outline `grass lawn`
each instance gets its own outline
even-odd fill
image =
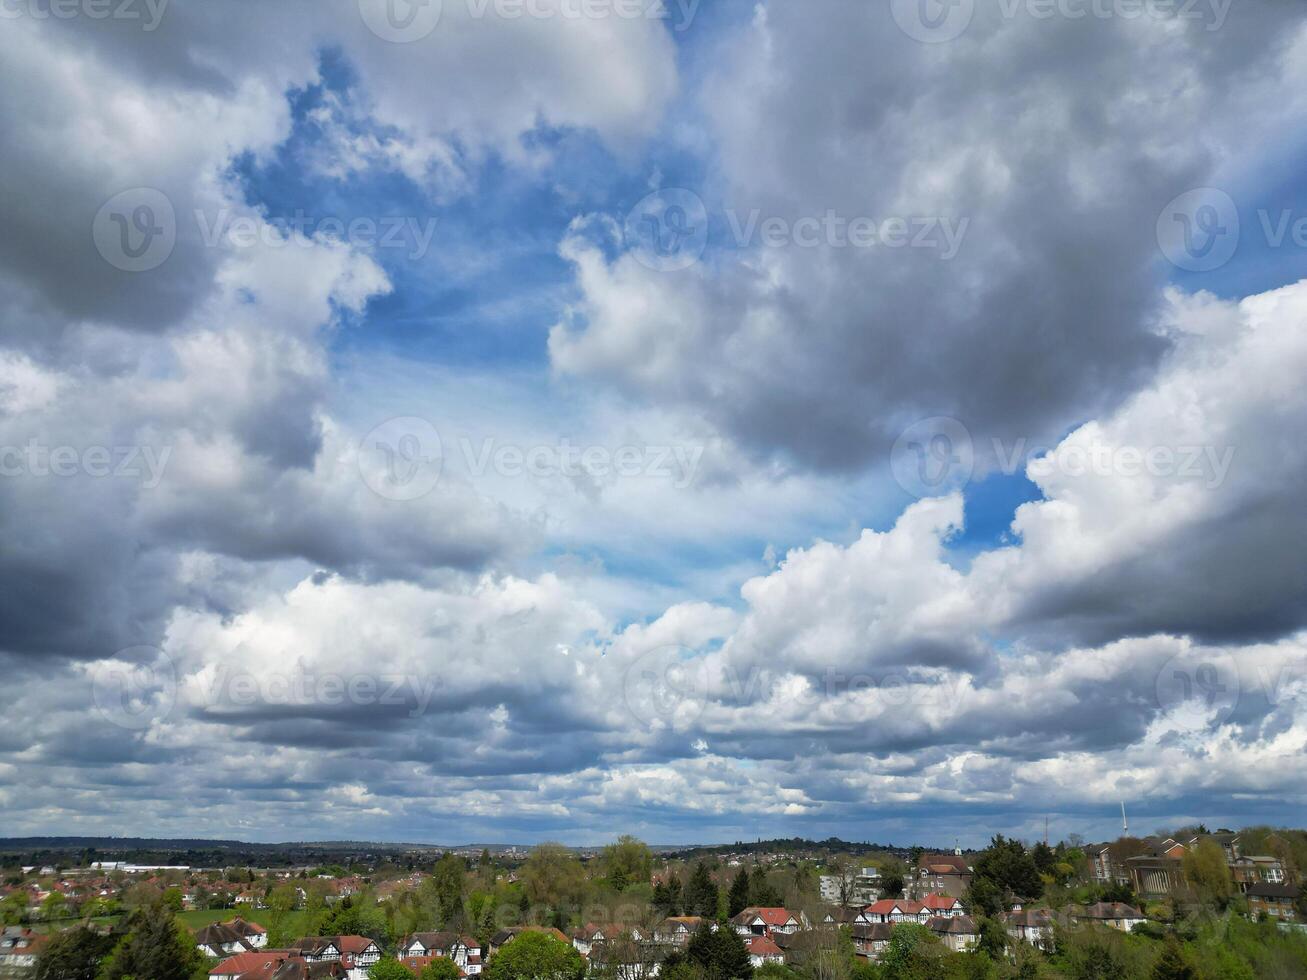
[[[178,921],[195,931],[214,922],[228,921],[233,918],[239,917],[256,924],[268,927],[271,920],[272,910],[252,908],[247,905],[234,909],[206,910],[185,911],[177,914]],[[301,911],[296,911],[287,916],[291,934],[299,936],[306,923],[309,914]]]
[[[246,906],[236,909],[202,910],[184,911],[175,915],[178,921],[194,931],[213,923],[226,921],[239,917],[268,928],[272,911],[265,909],[254,909]],[[297,937],[306,934],[304,930],[307,925],[308,914],[301,911],[291,912],[288,921],[291,934]],[[82,920],[69,919],[48,923],[34,922],[31,927],[38,932],[55,931],[69,927]],[[98,917],[91,921],[99,923],[111,923],[121,920],[122,916]]]

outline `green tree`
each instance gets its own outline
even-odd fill
[[[19,925],[27,918],[27,901],[23,892],[15,891],[4,898],[0,903],[0,921],[5,925]]]
[[[783,896],[771,883],[767,876],[760,871],[756,869],[750,880],[750,899],[748,904],[757,907],[777,907],[785,904]]]
[[[462,909],[465,886],[465,873],[466,869],[463,859],[454,854],[450,853],[444,855],[434,868],[430,881],[435,893],[438,906],[439,921],[442,926],[449,926]]]
[[[52,891],[40,905],[40,916],[42,920],[49,921],[64,918],[69,914],[67,900],[64,895],[56,891]]]
[[[700,860],[692,872],[685,891],[684,907],[687,914],[715,918],[718,914],[719,899],[717,886],[713,881],[706,862]]]
[[[132,913],[128,931],[109,956],[100,972],[100,980],[187,980],[204,967],[205,961],[188,930],[177,923],[169,910],[158,902],[138,908]]]
[[[919,963],[925,948],[938,945],[938,941],[926,926],[915,923],[900,923],[894,927],[880,963],[883,975],[888,980],[897,980],[916,976],[922,973]]]
[[[1152,980],[1199,980],[1199,974],[1189,963],[1178,940],[1173,936],[1168,938],[1161,955],[1155,964],[1151,973]]]
[[[547,905],[557,908],[577,899],[584,888],[585,880],[583,867],[573,852],[562,844],[547,841],[535,847],[523,865],[521,874],[526,896],[530,902]]]
[[[165,890],[162,897],[163,904],[171,911],[175,913],[181,912],[184,907],[184,903],[183,894],[180,888],[174,886]]]
[[[1008,935],[1002,923],[997,919],[986,916],[979,919],[978,927],[978,937],[976,949],[985,952],[992,959],[998,960],[1005,954],[1008,943]]]
[[[394,958],[382,957],[368,971],[369,980],[413,980],[413,975],[410,970]]]
[[[292,933],[290,927],[298,897],[293,885],[280,885],[272,890],[267,900],[269,911],[267,926],[268,932],[268,945],[274,948],[285,948],[296,938]]]
[[[95,980],[101,961],[113,946],[113,939],[84,926],[77,926],[55,934],[40,953],[32,976],[33,980]]]
[[[575,948],[547,933],[539,932],[522,932],[501,948],[490,960],[484,972],[486,980],[582,980],[586,969],[585,962]]]
[[[1043,895],[1043,883],[1034,860],[1019,841],[996,835],[991,842],[991,846],[977,858],[973,866],[973,890],[976,881],[988,880],[1002,892],[1005,904],[1009,896],[1027,903]]]
[[[731,884],[728,896],[728,905],[727,912],[728,916],[735,916],[749,905],[750,879],[746,868],[742,867]]]
[[[631,885],[648,883],[651,877],[653,857],[649,847],[642,841],[632,835],[623,835],[616,843],[606,846],[601,853],[600,861],[606,875],[615,889],[621,891]]]
[[[418,980],[461,980],[462,974],[460,970],[452,960],[444,957],[438,957],[421,971]]]
[[[902,896],[905,885],[907,868],[901,861],[891,858],[880,865],[879,887],[886,898],[897,898]]]
[[[753,968],[743,939],[732,929],[724,927],[713,930],[708,923],[704,923],[690,940],[686,950],[687,959],[702,969],[709,980],[749,980],[753,974]]]
[[[1185,854],[1182,864],[1185,877],[1201,901],[1223,908],[1228,904],[1233,893],[1231,875],[1221,846],[1209,837],[1201,840]]]

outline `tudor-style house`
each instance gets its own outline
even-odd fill
[[[693,935],[706,920],[702,917],[694,916],[673,916],[665,919],[657,925],[653,933],[653,941],[658,944],[680,947],[686,946]],[[716,923],[711,923],[712,928],[716,929]]]
[[[469,936],[447,931],[415,933],[403,938],[399,945],[399,958],[441,957],[450,959],[465,973],[471,976],[479,974],[482,969],[482,948],[479,941]]]
[[[807,928],[806,918],[801,911],[797,916],[783,908],[775,907],[762,908],[758,907],[751,907],[743,910],[730,920],[732,926],[738,934],[745,937],[754,936],[770,936],[776,933],[793,933],[802,928]]]
[[[890,923],[909,922],[924,923],[932,914],[922,903],[908,899],[883,899],[868,906],[863,910],[866,917],[873,923]]]

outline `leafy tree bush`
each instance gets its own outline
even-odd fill
[[[585,963],[575,948],[547,933],[539,932],[523,932],[500,949],[490,960],[484,972],[486,980],[582,980],[586,971]]]
[[[368,971],[369,980],[413,980],[413,975],[406,967],[395,959],[384,957],[374,964]]]
[[[691,939],[685,951],[685,958],[700,967],[708,980],[749,980],[753,974],[753,968],[743,939],[732,929],[725,927],[714,930],[705,922]]]
[[[160,902],[135,909],[129,922],[129,930],[109,956],[100,974],[100,980],[187,980],[195,973],[202,972],[206,961],[197,948],[191,935]]]
[[[435,959],[423,969],[419,976],[418,980],[460,980],[461,972],[454,962],[447,958],[441,957]]]
[[[114,945],[113,939],[84,926],[77,926],[60,932],[53,936],[38,957],[32,980],[95,980],[101,961]]]

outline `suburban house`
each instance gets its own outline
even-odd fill
[[[290,947],[292,955],[310,962],[338,962],[341,958],[341,949],[333,937],[312,937],[300,939]]]
[[[1074,920],[1092,922],[1108,926],[1128,933],[1137,925],[1146,921],[1146,916],[1138,909],[1123,903],[1100,902],[1086,907],[1071,909],[1071,915]]]
[[[1298,919],[1296,905],[1301,893],[1298,887],[1284,884],[1261,883],[1249,886],[1246,894],[1250,912],[1256,917],[1264,913],[1274,919],[1286,922],[1294,922]]]
[[[440,957],[451,959],[468,976],[479,974],[482,968],[482,950],[480,942],[473,938],[452,931],[415,933],[401,939],[398,949],[399,958],[417,958]]]
[[[587,957],[595,947],[613,943],[623,939],[628,939],[638,943],[645,941],[645,937],[639,929],[617,924],[601,925],[589,923],[572,932],[572,946]]]
[[[0,937],[0,970],[28,970],[35,966],[37,957],[49,936],[34,933],[30,928],[12,927],[5,927]]]
[[[884,899],[874,903],[863,910],[866,917],[873,923],[925,922],[932,915],[921,902],[907,899]]]
[[[777,933],[793,933],[806,926],[806,921],[801,919],[802,913],[797,917],[784,908],[774,907],[767,908],[751,907],[743,910],[735,916],[730,921],[736,932],[744,937],[755,936],[771,936]]]
[[[232,980],[250,974],[271,976],[272,972],[285,960],[291,956],[290,951],[281,949],[265,949],[239,953],[225,959],[209,970],[210,980]]]
[[[285,959],[266,979],[267,980],[344,980],[349,976],[346,969],[340,961],[325,961],[313,962],[297,957]],[[247,977],[243,980],[264,980],[262,974],[257,974],[253,977]]]
[[[927,894],[921,898],[921,905],[932,916],[959,917],[965,915],[965,909],[959,898],[938,894]]]
[[[660,944],[681,947],[688,945],[689,940],[706,920],[702,917],[694,916],[676,916],[664,919],[655,929],[653,933],[653,941]]]
[[[1003,920],[1008,934],[1011,938],[1029,943],[1043,949],[1051,948],[1053,937],[1054,915],[1049,909],[1028,909],[1007,913]]]
[[[226,922],[211,924],[200,929],[195,934],[196,946],[206,955],[214,957],[223,957],[242,952],[258,950],[265,947],[267,942],[267,933],[263,927],[247,922],[239,917]]]
[[[926,926],[950,949],[956,952],[966,952],[974,948],[979,938],[979,931],[974,919],[966,915],[935,916],[926,921]]]
[[[922,854],[908,887],[914,897],[928,893],[938,893],[958,898],[964,894],[972,879],[971,867],[958,850],[953,854]]]
[[[764,935],[754,935],[747,940],[747,946],[751,963],[755,969],[760,968],[768,963],[783,964],[785,959],[781,948],[770,938]]]
[[[867,914],[865,908],[838,908],[825,915],[822,921],[824,925],[831,926],[845,925],[849,926],[870,924],[872,920]]]
[[[876,922],[871,924],[861,925],[855,925],[850,929],[856,954],[875,960],[878,959],[888,945],[893,928],[892,924],[885,922]]]

